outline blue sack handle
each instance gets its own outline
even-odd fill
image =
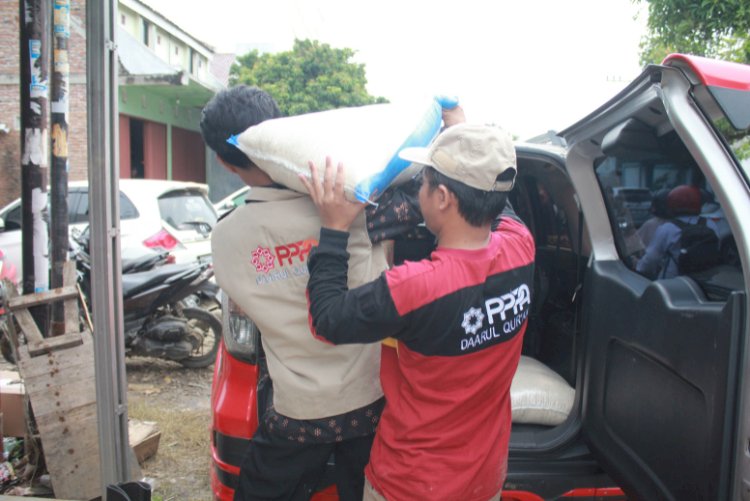
[[[442,108],[448,110],[458,107],[459,101],[457,96],[440,95],[439,96],[435,96],[435,100],[439,103]]]
[[[420,123],[416,124],[414,130],[404,141],[394,154],[383,170],[359,182],[354,188],[354,194],[359,201],[373,203],[372,199],[377,198],[402,171],[411,165],[411,162],[400,158],[398,152],[405,148],[416,146],[425,147],[436,137],[440,130],[441,120],[441,113],[443,109],[452,109],[458,106],[458,98],[454,96],[440,95],[435,97],[429,108],[425,112]]]

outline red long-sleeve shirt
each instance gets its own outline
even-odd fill
[[[530,306],[534,250],[533,239],[523,223],[504,217],[485,248],[476,250],[437,248],[428,259],[395,267],[375,281],[352,290],[346,289],[346,233],[322,229],[318,248],[310,255],[308,293],[312,326],[316,335],[336,344],[372,342],[391,336],[398,339],[398,361],[383,365],[381,380],[387,403],[378,428],[366,474],[373,486],[389,500],[433,499],[483,501],[498,493],[506,477],[508,444],[511,429],[510,384],[517,367]]]

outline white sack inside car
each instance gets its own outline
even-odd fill
[[[566,420],[572,409],[575,396],[575,389],[568,384],[565,379],[541,362],[528,356],[521,356],[518,368],[511,383],[511,395],[512,419],[513,423],[534,424],[552,426],[559,425]]]

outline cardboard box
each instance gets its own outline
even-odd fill
[[[12,371],[0,371],[0,411],[2,414],[2,436],[6,437],[23,437],[26,433],[25,400],[25,389],[18,372]]]
[[[156,453],[158,449],[161,433],[159,430],[156,422],[134,420],[130,419],[128,423],[129,429],[129,442],[135,453],[138,463],[141,464]]]

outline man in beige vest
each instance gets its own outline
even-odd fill
[[[316,244],[321,225],[316,208],[309,197],[277,184],[238,149],[225,140],[263,121],[281,116],[278,107],[268,94],[258,88],[239,86],[219,92],[204,108],[200,125],[204,140],[217,155],[219,162],[251,187],[246,203],[221,219],[212,232],[212,247],[215,275],[219,285],[259,328],[269,374],[273,384],[273,403],[259,419],[259,425],[242,462],[235,500],[272,499],[309,499],[316,488],[332,453],[336,456],[336,483],[341,500],[361,499],[364,485],[363,470],[368,461],[374,433],[384,404],[379,380],[380,344],[362,344],[335,346],[316,340],[309,329],[305,291],[308,279],[306,260],[310,249]],[[369,241],[363,213],[353,226],[348,248],[350,255],[349,288],[374,280],[387,266],[383,250]]]

